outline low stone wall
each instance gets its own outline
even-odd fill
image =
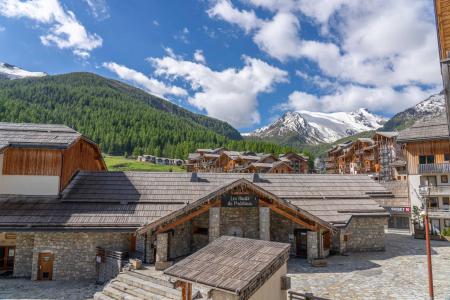
[[[34,233],[18,234],[18,242],[16,252],[14,276],[31,276],[32,280],[37,280],[38,266],[38,257],[40,252],[50,252],[54,254],[53,271],[53,280],[63,280],[96,279],[96,264],[95,259],[97,246],[110,250],[121,251],[128,251],[130,244],[130,233],[87,233],[53,232],[49,233],[41,232]]]
[[[192,230],[191,226],[191,222],[187,222],[174,228],[174,230],[168,233],[170,246],[169,247],[169,259],[173,259],[187,255],[191,253],[191,234]]]
[[[31,277],[34,241],[34,233],[17,233],[16,238],[16,249],[14,265],[14,269],[13,276],[16,277]]]
[[[341,250],[348,252],[378,251],[385,250],[385,233],[384,229],[387,222],[387,217],[368,217],[364,216],[358,217],[354,216],[342,232],[343,237],[341,239]]]
[[[206,212],[192,219],[192,229],[193,231],[191,243],[191,251],[192,253],[197,251],[205,246],[209,243],[209,212]],[[208,229],[208,232],[203,234],[204,233],[197,233],[194,231],[198,228],[204,228]]]

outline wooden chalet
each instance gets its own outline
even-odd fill
[[[450,185],[449,181],[450,173],[450,145],[448,125],[446,116],[436,118],[418,121],[411,127],[400,132],[397,141],[402,147],[406,161],[406,166],[408,178],[409,192],[409,197],[412,211],[415,208],[423,209],[426,204],[429,209],[431,232],[434,238],[440,238],[440,233],[443,229],[450,226]],[[417,237],[423,237],[423,224],[418,223],[414,229]]]
[[[279,158],[272,154],[256,153],[245,151],[241,152],[237,151],[230,151],[222,148],[216,149],[199,149],[194,153],[188,154],[187,166],[189,172],[217,172],[248,173],[299,173],[304,174],[308,173],[308,158],[299,154],[293,153],[282,154]]]
[[[17,149],[31,150],[24,161],[13,155],[23,167],[14,170],[37,170],[35,175],[1,175],[15,176],[17,190],[0,190],[0,242],[9,270],[13,270],[13,276],[28,277],[39,280],[76,279],[98,280],[98,274],[111,269],[105,267],[105,253],[119,253],[115,257],[137,257],[162,269],[171,265],[174,260],[193,253],[223,235],[287,243],[291,245],[290,254],[312,260],[328,256],[330,252],[384,250],[384,227],[388,216],[385,210],[375,202],[375,198],[393,196],[385,188],[365,176],[307,175],[302,174],[190,173],[106,172],[100,153],[95,145],[80,134],[64,126],[44,125],[2,124],[2,164],[14,169],[17,165],[8,163],[8,150]],[[66,185],[63,173],[42,173],[53,165],[65,170],[65,163],[75,171]],[[41,188],[43,177],[58,175],[54,185],[45,190]],[[41,157],[57,157],[52,151],[59,153],[61,165]],[[46,148],[49,154],[43,156],[41,152]],[[250,152],[240,156],[257,156]],[[20,188],[20,181],[28,185]],[[33,186],[32,182],[39,182],[39,186]],[[13,140],[17,135],[21,140]],[[65,156],[65,152],[75,154]]]

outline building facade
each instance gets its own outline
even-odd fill
[[[75,131],[35,128],[29,126],[24,134],[8,135],[8,130],[0,130],[0,139],[5,153],[21,143],[10,136],[33,137],[40,136],[40,150],[51,147],[50,142],[68,138],[59,151],[73,153],[59,165],[40,160],[41,152],[36,150],[37,156],[11,156],[19,161],[11,164],[8,154],[3,157],[3,170],[17,170],[15,175],[5,174],[1,176],[18,176],[13,179],[29,184],[30,180],[27,176],[36,176],[41,184],[43,176],[58,177],[56,185],[50,185],[47,190],[30,186],[0,194],[0,245],[7,270],[12,271],[14,276],[42,280],[86,279],[98,280],[98,274],[108,257],[105,253],[142,259],[163,269],[171,265],[174,260],[195,252],[223,235],[288,243],[291,247],[290,254],[310,260],[327,257],[331,253],[384,250],[384,229],[389,214],[374,200],[381,197],[391,198],[393,194],[366,176],[319,175],[305,174],[187,173],[107,172],[99,152],[82,156],[84,161],[80,163],[80,156],[86,149],[98,149]],[[74,172],[66,185],[64,173],[36,171],[55,165],[64,170],[67,163]],[[26,166],[25,170],[33,169],[39,175],[20,174],[18,166]],[[85,141],[82,147],[71,149],[80,141]],[[43,131],[49,132],[46,144]],[[34,168],[30,163],[34,161],[40,161]]]
[[[308,157],[295,153],[282,154],[278,157],[272,154],[261,153],[257,153],[246,151],[230,151],[224,148],[219,148],[215,149],[199,149],[194,153],[190,153],[186,162],[188,172],[216,172],[239,173],[287,173],[306,174],[309,172],[308,161]]]
[[[417,212],[424,209],[426,205],[429,212],[431,233],[434,238],[440,238],[440,232],[445,228],[450,226],[450,185],[449,181],[450,171],[450,142],[447,121],[444,117],[431,120],[418,121],[410,128],[400,132],[398,141],[402,146],[406,157],[410,200],[412,212]],[[415,233],[417,237],[424,237],[422,220],[416,216]]]

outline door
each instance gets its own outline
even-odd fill
[[[14,266],[15,246],[8,246],[4,247],[0,247],[0,271],[12,271]]]
[[[308,257],[307,256],[307,231],[302,229],[296,229],[294,232],[295,237],[296,249],[296,256],[304,258]]]
[[[52,280],[53,264],[53,254],[51,253],[39,253],[39,259],[38,280]]]

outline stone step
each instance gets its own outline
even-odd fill
[[[140,288],[134,287],[122,282],[118,281],[113,281],[110,286],[121,291],[129,294],[136,297],[148,300],[164,300],[171,299],[160,295],[156,295],[150,292]]]
[[[117,276],[115,280],[122,282],[133,287],[139,288],[151,293],[168,298],[173,299],[181,299],[181,292],[171,287],[166,286],[155,283],[127,273],[122,273]]]
[[[126,272],[125,270],[125,274],[129,274],[131,276],[137,277],[146,281],[149,281],[156,284],[165,286],[170,288],[174,288],[174,284],[171,282],[169,277],[163,274],[144,274],[138,271],[131,270],[127,270]]]
[[[114,300],[114,298],[112,298],[104,294],[102,293],[104,292],[96,292],[93,299],[96,300]]]
[[[119,290],[113,287],[112,285],[108,284],[103,290],[103,294],[111,298],[118,300],[145,300],[145,298],[136,297],[134,296]]]

